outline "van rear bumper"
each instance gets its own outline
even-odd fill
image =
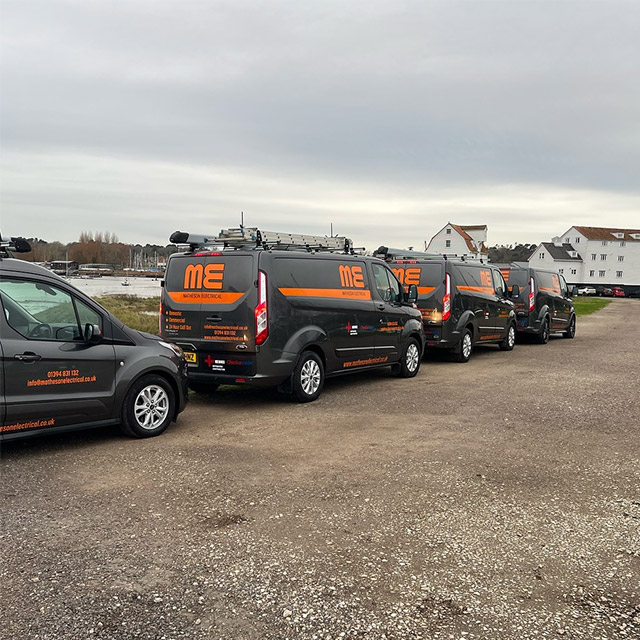
[[[221,385],[244,385],[258,387],[270,387],[277,386],[286,381],[291,375],[298,360],[299,354],[288,352],[276,352],[263,345],[258,352],[241,356],[244,360],[241,364],[236,365],[236,356],[229,358],[228,354],[211,352],[198,352],[198,366],[191,366],[188,371],[189,379],[195,382],[204,382]]]

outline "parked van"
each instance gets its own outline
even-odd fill
[[[9,252],[25,252],[31,249],[23,238],[12,238],[0,243],[0,440],[75,429],[119,424],[125,434],[135,437],[149,437],[161,434],[185,407],[187,396],[187,368],[180,348],[155,336],[131,329],[106,310],[62,278],[41,266],[11,257]]]
[[[501,350],[509,351],[514,348],[516,333],[516,322],[514,304],[508,297],[507,287],[500,270],[491,265],[447,258],[443,256],[398,250],[391,250],[386,247],[380,247],[375,254],[385,258],[400,282],[407,286],[416,285],[418,292],[417,305],[421,313],[426,337],[426,348],[449,349],[457,362],[468,362],[475,344],[497,344]]]
[[[570,290],[563,276],[557,272],[533,268],[523,264],[498,265],[509,288],[516,307],[517,327],[518,333],[532,335],[540,344],[546,344],[552,332],[559,332],[566,338],[573,339],[576,332],[576,316]]]
[[[382,260],[353,254],[349,239],[284,234],[241,228],[223,231],[216,238],[177,232],[169,238],[172,243],[189,245],[188,251],[170,255],[162,285],[161,335],[184,348],[189,365],[190,387],[199,392],[214,391],[220,384],[278,386],[302,402],[314,401],[320,394],[326,377],[389,365],[401,377],[416,376],[425,344],[420,313],[413,305],[417,288],[407,292]]]

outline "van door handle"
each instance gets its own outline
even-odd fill
[[[377,309],[382,311],[383,310],[387,307],[386,306],[384,303],[377,303],[376,305]]]
[[[208,321],[217,323],[222,321],[222,319],[221,317],[216,315],[217,316],[210,316],[206,317],[207,322]]]
[[[24,362],[34,362],[40,360],[41,356],[32,352],[26,352],[22,354],[15,354],[14,359]]]

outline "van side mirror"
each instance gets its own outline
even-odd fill
[[[509,297],[511,298],[515,297],[516,298],[520,297],[520,289],[519,285],[513,285],[510,290],[509,293]]]
[[[87,323],[84,328],[84,332],[83,336],[84,342],[88,345],[96,345],[102,342],[103,336],[102,332],[99,326],[89,323]]]
[[[407,293],[406,291],[405,298],[406,302],[413,304],[418,300],[418,294],[417,285],[413,284],[409,286]]]

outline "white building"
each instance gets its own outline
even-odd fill
[[[640,229],[626,229],[574,226],[562,235],[555,238],[549,243],[542,243],[535,250],[529,260],[531,266],[556,270],[564,276],[569,284],[640,287]]]
[[[487,238],[487,225],[482,225],[464,226],[447,223],[447,225],[436,234],[432,238],[429,243],[425,243],[425,251],[432,253],[436,253],[450,255],[454,255],[468,259],[472,259],[488,261],[488,250],[486,246]]]

